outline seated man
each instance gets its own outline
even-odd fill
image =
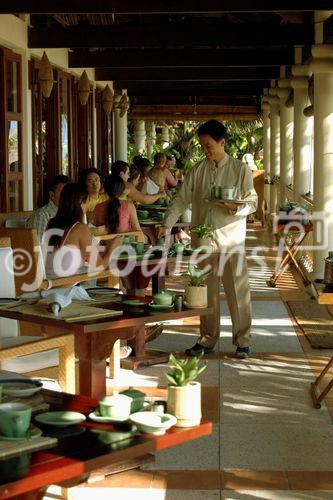
[[[49,203],[38,209],[32,214],[26,222],[26,228],[35,228],[37,231],[38,238],[41,243],[43,235],[45,233],[49,220],[53,218],[57,213],[60,195],[63,188],[69,181],[68,176],[64,175],[56,175],[52,183],[49,188]]]

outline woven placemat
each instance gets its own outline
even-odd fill
[[[326,310],[325,306],[317,304],[314,300],[309,300],[307,301],[288,301],[287,303],[296,321],[306,336],[313,348],[333,349],[333,318]]]

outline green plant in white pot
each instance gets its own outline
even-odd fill
[[[187,306],[194,307],[207,307],[207,286],[205,282],[208,276],[211,272],[211,269],[206,270],[204,269],[200,269],[192,264],[189,264],[187,273],[190,277],[190,281],[185,287],[185,301]]]
[[[196,238],[192,238],[192,244],[194,247],[205,246],[209,246],[212,244],[213,228],[210,226],[202,225],[198,225],[191,228],[191,234],[196,236],[194,237]]]
[[[201,418],[201,384],[195,380],[207,367],[207,361],[202,361],[202,355],[197,357],[192,357],[181,360],[176,359],[172,353],[169,359],[169,364],[171,371],[165,374],[169,382],[168,388],[167,411],[178,419],[176,426],[181,427],[192,427],[200,424]]]

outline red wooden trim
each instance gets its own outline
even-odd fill
[[[25,477],[0,486],[0,495],[2,499],[36,490],[52,484],[56,484],[68,479],[78,478],[83,474],[113,463],[117,463],[142,456],[148,453],[165,449],[172,446],[180,444],[199,437],[211,434],[212,430],[212,422],[205,422],[194,428],[172,428],[163,436],[156,436],[146,435],[135,437],[131,443],[125,448],[113,451],[109,446],[93,440],[90,447],[85,446],[85,440],[76,441],[76,449],[71,448],[68,443],[72,438],[67,438],[56,446],[47,450],[33,453],[29,472]],[[50,403],[52,409],[66,408],[87,414],[95,408],[98,402],[85,396],[71,395],[54,391],[43,390],[43,394],[46,401]],[[107,428],[111,430],[112,426],[101,425],[87,421],[83,425],[87,428],[93,427],[99,429]]]

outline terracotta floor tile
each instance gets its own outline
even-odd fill
[[[290,489],[295,490],[333,490],[333,471],[288,471],[287,474]]]
[[[207,490],[219,490],[221,486],[220,483],[220,475],[219,471],[205,470],[196,471],[188,470],[177,471],[175,470],[171,470],[169,471],[156,471],[153,479],[152,488],[161,489],[174,489]]]
[[[257,471],[235,470],[224,470],[222,473],[222,489],[235,490],[285,490],[289,489],[288,480],[284,471]]]
[[[219,387],[208,387],[202,386],[201,391],[202,389],[202,414],[204,419],[213,421],[214,423],[219,421]]]

